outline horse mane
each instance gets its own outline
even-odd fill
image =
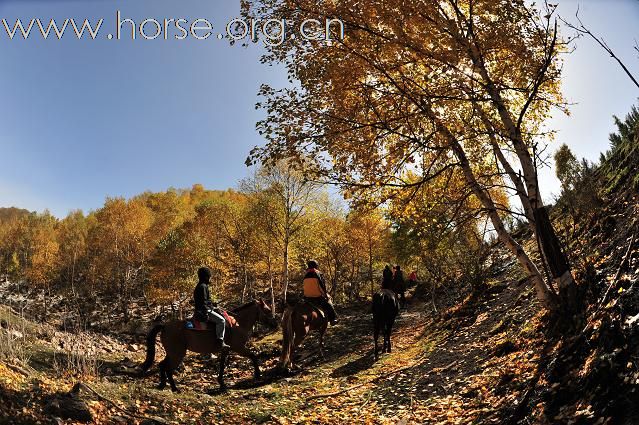
[[[253,306],[256,304],[255,300],[253,300],[231,310],[231,313],[237,313],[251,306]]]

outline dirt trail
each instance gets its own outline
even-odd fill
[[[183,393],[178,395],[154,389],[158,379],[155,373],[141,379],[129,375],[123,366],[143,359],[142,347],[136,352],[118,347],[107,355],[100,354],[97,377],[58,375],[40,365],[37,377],[25,378],[22,387],[16,387],[11,397],[20,409],[20,401],[30,400],[27,409],[40,410],[48,395],[41,382],[55,381],[51,389],[68,390],[78,380],[89,383],[104,395],[132,413],[160,417],[172,423],[471,423],[501,423],[508,408],[515,405],[535,367],[538,356],[533,297],[529,287],[515,283],[500,283],[491,287],[471,308],[463,308],[446,321],[433,316],[430,304],[413,301],[398,319],[393,337],[394,351],[374,363],[370,306],[363,304],[342,312],[340,324],[328,331],[326,359],[319,359],[316,337],[310,337],[302,347],[304,370],[296,375],[285,377],[268,373],[275,367],[279,353],[281,333],[273,333],[256,342],[262,369],[267,372],[262,380],[254,383],[249,361],[233,355],[226,375],[231,391],[219,393],[216,382],[217,360],[189,354],[176,380]],[[122,412],[93,399],[90,404],[99,423],[113,423],[106,420],[111,414],[126,417]],[[315,397],[338,392],[332,397]],[[43,392],[40,398],[31,393]],[[122,423],[135,423],[131,418]],[[35,418],[47,417],[33,414]]]

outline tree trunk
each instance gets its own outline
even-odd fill
[[[369,238],[369,276],[371,292],[371,299],[372,299],[375,293],[373,274],[373,249],[371,240]]]
[[[269,280],[269,284],[271,301],[271,308],[274,315],[276,312],[274,289],[272,268],[271,259],[271,255],[270,250],[267,256],[267,264]]]
[[[459,143],[455,137],[444,126],[442,129],[450,142],[454,152],[458,159],[466,180],[474,194],[479,200],[483,206],[491,221],[500,241],[505,245],[516,258],[519,263],[529,276],[536,290],[537,297],[545,308],[549,310],[554,311],[557,307],[558,302],[556,293],[547,285],[536,266],[528,256],[522,247],[514,240],[505,227],[504,223],[499,215],[495,205],[486,189],[482,188],[476,179],[462,146]]]
[[[561,248],[561,245],[550,220],[547,209],[542,207],[535,209],[535,225],[544,256],[553,279],[560,291],[571,285],[573,280],[569,265],[565,255]]]
[[[537,171],[534,160],[524,140],[520,127],[520,121],[516,124],[500,92],[490,76],[475,45],[471,43],[469,47],[469,52],[482,77],[493,104],[497,110],[502,123],[506,130],[520,164],[527,193],[527,200],[523,208],[530,207],[535,221],[534,228],[541,247],[541,254],[545,259],[549,267],[553,279],[561,292],[569,291],[574,289],[575,283],[567,261],[543,204],[540,193],[537,177]]]
[[[282,293],[284,304],[286,304],[287,299],[287,295],[289,280],[289,272],[288,268],[289,256],[289,242],[288,229],[286,237],[285,235],[284,246],[283,260],[282,281],[282,287],[283,285]]]
[[[76,259],[77,255],[75,251],[74,251],[73,255],[72,272],[71,281],[72,293],[75,299],[77,300],[77,294],[75,288],[75,275]]]
[[[248,277],[246,265],[243,262],[242,266],[243,280],[243,288],[241,298],[241,304],[244,304],[248,287]]]

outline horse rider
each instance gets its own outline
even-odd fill
[[[404,277],[399,265],[395,265],[395,271],[393,277],[393,289],[398,296],[400,297],[402,309],[406,306],[405,293],[406,287]]]
[[[391,269],[390,265],[387,264],[383,270],[382,289],[393,289],[393,273]]]
[[[216,336],[222,350],[230,348],[224,341],[226,321],[217,306],[212,302],[209,289],[209,284],[211,276],[211,272],[209,268],[205,267],[198,268],[198,282],[194,290],[195,313],[194,315],[195,319],[215,325]]]
[[[303,283],[303,291],[305,300],[312,304],[321,308],[326,314],[331,325],[335,325],[337,322],[337,317],[336,312],[327,292],[324,279],[318,268],[318,263],[314,260],[309,260],[307,263],[307,268]]]
[[[417,281],[417,277],[416,272],[414,269],[410,274],[408,279],[410,287],[415,285]]]

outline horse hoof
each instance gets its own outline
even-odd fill
[[[182,391],[177,388],[172,388],[172,392],[177,394],[182,393],[180,392]]]
[[[166,384],[159,384],[157,387],[158,390],[164,390],[166,388]]]

